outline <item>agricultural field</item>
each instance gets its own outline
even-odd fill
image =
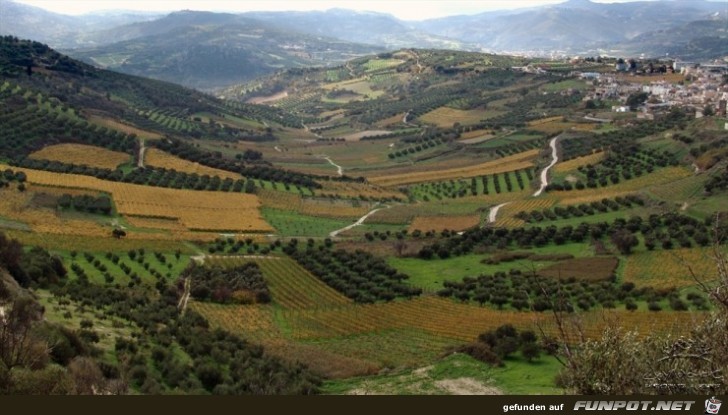
[[[212,177],[217,176],[223,179],[229,178],[235,180],[240,179],[241,175],[230,172],[205,166],[198,163],[191,162],[172,155],[156,148],[148,148],[144,154],[144,164],[149,166],[179,171],[186,173],[202,175],[207,175]]]
[[[98,147],[79,144],[59,144],[46,147],[31,154],[29,157],[35,159],[55,161],[70,164],[86,165],[91,167],[95,167],[115,170],[118,166],[131,162],[131,155]]]
[[[38,185],[74,189],[94,190],[111,194],[118,213],[127,216],[174,219],[180,220],[188,230],[198,231],[266,232],[273,230],[262,218],[259,213],[260,201],[256,196],[247,194],[169,189],[106,181],[87,176],[53,173],[25,169],[21,170],[27,175],[29,182]]]
[[[383,186],[388,187],[432,181],[437,180],[466,178],[477,176],[507,172],[533,167],[533,160],[538,156],[539,150],[532,150],[510,156],[494,161],[468,167],[416,173],[373,177],[368,179],[373,183]]]
[[[172,84],[95,69],[36,44],[12,48],[20,40],[1,38],[0,69],[0,282],[14,277],[45,309],[43,332],[87,348],[81,354],[133,394],[301,394],[571,394],[584,392],[565,385],[564,344],[576,355],[588,349],[581,340],[599,341],[616,326],[636,333],[634,342],[665,335],[685,339],[707,318],[719,314],[717,254],[725,255],[728,196],[724,120],[708,112],[698,120],[693,109],[652,107],[660,96],[646,97],[655,120],[609,112],[610,106],[631,98],[598,99],[597,81],[582,81],[575,72],[596,70],[614,76],[632,92],[657,79],[696,88],[703,84],[683,75],[627,76],[614,73],[612,65],[415,48],[363,56],[323,67],[299,66],[205,94]],[[75,357],[47,359],[59,373]],[[30,59],[32,76],[15,63],[18,57]],[[586,122],[589,116],[609,118],[609,123]],[[295,51],[297,57],[324,53]]]

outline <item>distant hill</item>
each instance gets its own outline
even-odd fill
[[[136,75],[141,75],[202,89],[209,89],[247,81],[259,76],[269,74],[279,69],[339,63],[351,58],[384,50],[380,47],[353,43],[329,37],[313,36],[289,30],[278,29],[263,22],[239,15],[185,11],[173,13],[159,20],[128,25],[103,32],[103,36],[128,40],[97,47],[68,51],[75,57],[100,66]]]
[[[353,11],[344,9],[332,9],[325,11],[295,12],[256,12],[244,13],[245,16],[269,23],[285,30],[294,30],[314,35],[333,37],[353,42],[379,45],[391,49],[410,47],[470,50],[475,47],[464,41],[433,34],[413,27],[407,22],[402,21],[391,15],[382,13]]]
[[[678,58],[685,60],[698,60],[724,56],[728,56],[728,17],[728,13],[716,16],[710,20],[693,21],[681,26],[644,33],[628,41],[616,46],[616,48],[624,50],[626,54],[634,54],[643,53],[649,56],[666,56]]]
[[[95,32],[109,28],[136,22],[152,20],[160,16],[160,13],[128,11],[115,11],[91,13],[79,16],[64,15],[47,11],[41,8],[6,0],[0,0],[0,35],[11,35],[47,43],[57,48],[70,48],[99,43]]]
[[[499,51],[551,51],[556,50],[578,52],[598,48],[604,48],[630,40],[644,33],[685,25],[692,21],[705,20],[712,14],[726,10],[726,4],[699,0],[691,1],[650,1],[623,3],[593,3],[587,0],[572,0],[561,4],[525,10],[515,10],[507,12],[491,12],[468,16],[457,16],[426,20],[412,25],[416,28],[431,33],[477,44],[484,49]]]

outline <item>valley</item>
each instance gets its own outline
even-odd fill
[[[93,386],[109,393],[156,394],[483,394],[692,393],[696,390],[590,389],[561,363],[601,341],[636,347],[648,363],[668,336],[687,336],[725,311],[725,239],[728,234],[728,120],[725,113],[728,84],[726,65],[697,65],[667,72],[677,62],[645,58],[626,72],[617,58],[554,59],[429,48],[373,49],[345,45],[354,56],[321,67],[318,60],[241,79],[227,78],[213,94],[146,77],[146,71],[112,72],[72,58],[40,42],[3,35],[0,48],[0,310],[25,302],[45,309],[32,342],[56,341],[66,346],[42,356],[42,368],[22,360],[0,369],[0,375],[41,377],[54,370],[65,384],[0,382],[3,393],[83,393],[72,363],[81,361],[95,368]],[[595,370],[592,383],[606,382],[610,375]],[[128,50],[140,50],[134,39],[126,39]]]

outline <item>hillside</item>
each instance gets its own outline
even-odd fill
[[[705,378],[682,380],[678,390],[656,390],[642,381],[656,372],[680,376],[684,362],[662,359],[661,350],[688,336],[714,353],[711,363],[726,368],[720,334],[724,277],[715,273],[715,258],[725,254],[728,195],[728,138],[718,101],[728,89],[725,77],[710,68],[694,68],[689,76],[660,70],[662,61],[639,61],[633,74],[615,72],[616,59],[564,61],[434,49],[402,49],[354,58],[338,66],[285,69],[220,91],[216,97],[174,84],[100,69],[66,56],[41,43],[3,36],[0,40],[0,251],[0,264],[46,310],[30,324],[51,324],[53,335],[73,345],[38,367],[22,366],[30,387],[47,387],[39,393],[91,393],[76,386],[80,359],[98,389],[134,394],[345,394],[382,392],[408,394],[503,393],[507,394],[614,393],[697,393]],[[591,349],[628,346],[633,360],[630,384],[615,384],[611,368],[588,364]],[[18,383],[0,383],[3,393],[24,394]],[[65,382],[33,382],[49,370]],[[557,359],[588,363],[563,368]],[[580,324],[578,330],[560,326],[564,321]],[[586,373],[598,381],[581,382]]]
[[[476,44],[486,50],[499,51],[565,51],[581,53],[602,49],[611,50],[614,44],[627,41],[643,33],[681,26],[693,21],[702,20],[715,13],[725,11],[725,6],[716,2],[700,1],[680,2],[662,1],[656,2],[596,3],[585,0],[572,0],[560,4],[520,11],[486,13],[470,16],[457,16],[428,20],[416,23],[418,29],[438,35]],[[655,49],[640,49],[638,53],[654,54]]]
[[[259,21],[239,16],[198,12],[178,12],[152,22],[134,24],[115,29],[103,34],[101,38],[131,39],[96,48],[76,50],[72,52],[75,57],[103,67],[131,74],[140,75],[173,82],[200,89],[209,89],[247,81],[283,68],[323,65],[335,62],[341,62],[354,56],[375,52],[379,47],[356,44],[327,37],[311,36],[288,30],[276,29]]]

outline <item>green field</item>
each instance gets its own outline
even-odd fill
[[[509,360],[503,368],[494,368],[463,354],[452,354],[429,366],[394,374],[341,381],[328,382],[324,387],[325,392],[331,394],[390,394],[395,395],[452,394],[558,394],[563,392],[554,385],[553,377],[560,367],[555,358],[543,357],[531,363],[516,358]]]

